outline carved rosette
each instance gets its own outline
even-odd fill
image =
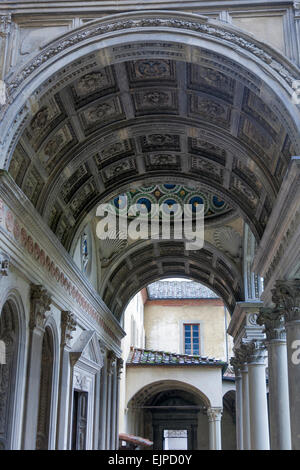
[[[282,308],[286,324],[287,323],[295,321],[300,321],[300,279],[293,279],[295,280],[276,281],[275,287],[272,291],[272,299],[275,304],[277,308]]]
[[[73,314],[69,311],[62,311],[61,316],[61,347],[66,347],[64,346],[70,347],[70,343],[73,337],[72,335],[72,331],[76,330],[76,326],[77,322],[76,322],[74,314]]]
[[[122,358],[117,358],[117,377],[120,381],[124,365],[124,362]]]
[[[285,331],[284,324],[283,311],[277,308],[267,308],[261,307],[257,319],[257,324],[265,326],[265,330],[267,341],[278,340],[285,341],[286,337],[286,333]]]
[[[221,408],[215,407],[211,407],[207,409],[207,413],[208,419],[210,422],[219,421],[221,420],[223,409]]]
[[[241,347],[241,349],[244,355],[245,361],[249,365],[257,364],[261,364],[261,365],[265,364],[266,352],[265,342],[260,340],[251,340],[253,341],[242,342]]]
[[[46,289],[44,289],[42,285],[37,285],[31,284],[31,301],[30,320],[29,325],[30,329],[38,328],[44,330],[47,319],[49,315],[46,313],[50,311],[51,298],[48,293]]]

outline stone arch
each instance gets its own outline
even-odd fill
[[[5,362],[0,365],[0,387],[1,391],[0,396],[0,445],[2,449],[18,449],[20,445],[22,422],[22,411],[23,405],[24,383],[25,353],[26,333],[25,313],[22,300],[17,290],[13,289],[6,293],[1,303],[0,326],[0,338],[5,346]]]
[[[142,404],[152,396],[160,392],[172,389],[176,389],[185,391],[189,392],[204,403],[207,408],[211,406],[211,401],[209,397],[201,390],[195,386],[178,380],[162,380],[164,381],[150,382],[146,385],[134,393],[134,395],[130,397],[126,407],[129,407],[134,401],[140,404]]]
[[[180,277],[192,279],[204,284],[222,298],[230,313],[232,313],[236,302],[243,299],[243,280],[233,261],[214,246],[209,243],[205,243],[203,249],[185,254],[182,243],[178,242],[160,241],[156,243],[150,243],[146,239],[130,246],[114,259],[114,263],[109,267],[102,279],[102,285],[100,293],[106,303],[119,319],[121,317],[131,298],[150,283],[160,279],[171,277]],[[213,275],[215,281],[211,282]]]
[[[25,127],[35,118],[33,111],[42,96],[50,92],[53,82],[58,90],[70,80],[69,74],[80,74],[82,60],[97,51],[96,62],[102,65],[122,63],[131,58],[138,58],[141,53],[138,46],[142,40],[146,48],[141,56],[156,60],[158,56],[168,60],[176,58],[178,62],[200,63],[205,50],[212,54],[222,70],[229,73],[231,78],[237,78],[255,90],[263,108],[274,115],[278,113],[287,130],[287,139],[281,151],[288,157],[278,157],[278,172],[282,173],[280,164],[286,167],[292,152],[299,152],[299,136],[298,131],[300,120],[298,109],[291,101],[293,93],[292,84],[298,75],[298,69],[276,51],[233,26],[193,14],[173,12],[145,12],[120,14],[94,21],[51,42],[36,56],[29,59],[27,63],[7,80],[9,98],[1,113],[6,117],[2,121],[4,139],[2,143],[4,160],[1,167],[8,169],[11,157],[18,140]],[[262,170],[269,181],[268,195],[265,200],[265,206],[259,209],[260,220],[255,220],[255,214],[247,213],[247,202],[242,203],[237,196],[235,202],[248,222],[257,238],[261,237],[279,186],[281,175],[277,182],[271,178],[262,157],[259,161],[258,175]],[[104,191],[92,195],[89,205],[86,200],[84,210],[77,211],[75,226],[61,238],[66,247],[70,247],[75,230],[83,220],[87,210],[92,210],[96,203],[121,188],[125,180],[118,177],[118,183],[109,180]],[[175,126],[180,124],[188,127],[193,122],[194,128],[209,141],[211,132],[215,137],[218,132],[218,127],[207,120],[203,129],[197,120],[169,116],[169,120],[174,121]],[[76,159],[80,162],[82,149],[79,144],[75,151],[72,145],[64,157],[66,166],[59,169],[62,179],[57,184],[64,184],[64,178],[76,170]],[[57,170],[49,179],[36,206],[41,213],[46,214],[46,207],[52,207],[51,192],[58,175]],[[99,146],[99,137],[94,134],[89,139],[94,147]],[[62,214],[60,224],[55,229],[59,235],[66,223]],[[247,187],[236,175],[236,186],[242,185],[245,189],[239,193],[246,195]],[[176,173],[179,178],[190,178],[192,173],[188,174],[181,170]],[[166,180],[166,171],[161,172],[157,170],[154,176]],[[231,198],[225,186],[218,187],[225,197]],[[161,50],[150,52],[154,40]],[[223,130],[223,143],[230,138],[229,133]],[[135,181],[140,176],[136,174],[129,179],[127,184]],[[142,125],[146,124],[145,118],[135,119]],[[126,130],[122,124],[118,132],[126,134]],[[160,118],[156,121],[158,130],[161,125]],[[249,154],[249,146],[245,145],[245,152]],[[254,197],[252,191],[248,189],[249,197]],[[242,166],[246,163],[247,155],[245,155]],[[234,143],[231,138],[231,147],[234,148]],[[216,171],[224,171],[219,166]],[[200,182],[205,186],[205,178]],[[88,64],[91,71],[94,65]],[[207,62],[214,59],[206,57]],[[169,43],[164,48],[164,41]],[[219,106],[215,102],[214,109]],[[101,140],[108,136],[102,135]]]

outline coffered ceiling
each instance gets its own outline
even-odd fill
[[[237,211],[249,225],[257,238],[261,238],[290,158],[294,152],[295,146],[289,132],[287,120],[281,119],[283,110],[258,78],[231,61],[203,51],[201,63],[196,64],[164,59],[145,59],[125,62],[105,67],[99,67],[95,55],[91,54],[56,74],[38,89],[32,102],[33,114],[26,122],[9,167],[9,172],[68,250],[76,232],[87,216],[100,201],[107,201],[127,191],[151,184],[190,184],[197,191],[207,192],[223,200],[232,211]]]

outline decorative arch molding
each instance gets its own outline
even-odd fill
[[[0,331],[8,336],[13,342],[6,346],[6,353],[7,357],[11,363],[1,366],[1,375],[0,382],[4,381],[1,385],[1,398],[0,413],[7,412],[8,422],[2,424],[8,427],[5,442],[1,440],[1,446],[7,449],[19,449],[21,444],[22,419],[24,399],[25,376],[24,372],[26,364],[25,362],[26,344],[26,319],[24,305],[20,294],[17,289],[7,289],[1,300],[0,308],[0,330],[6,329],[5,325],[1,324],[5,320],[3,316],[8,315],[7,320],[10,322],[6,326],[13,325],[12,331]],[[5,386],[10,387],[7,391],[8,395],[5,395]],[[1,408],[4,404],[1,400],[6,400],[5,408]],[[10,365],[10,371],[3,369]],[[1,335],[0,339],[3,339]]]
[[[150,383],[138,390],[134,395],[130,397],[127,404],[127,408],[129,408],[134,404],[141,406],[145,404],[150,398],[159,393],[164,391],[177,389],[191,393],[196,399],[204,403],[204,404],[208,409],[211,405],[211,402],[208,396],[201,390],[197,388],[193,385],[176,380],[162,380],[164,381],[154,382]]]
[[[194,63],[201,61],[201,54],[206,50],[214,54],[225,69],[236,75],[259,93],[263,90],[267,103],[272,95],[277,102],[276,111],[287,128],[295,152],[300,150],[298,129],[300,125],[299,109],[290,101],[293,93],[292,83],[299,75],[299,70],[278,52],[235,27],[202,16],[178,12],[149,11],[141,13],[130,13],[114,15],[91,22],[84,26],[66,34],[51,42],[36,57],[31,57],[23,67],[7,79],[8,101],[1,111],[3,116],[1,134],[5,137],[1,143],[3,159],[2,166],[8,168],[11,157],[22,131],[32,118],[39,100],[48,93],[58,77],[62,84],[66,83],[68,74],[72,76],[80,72],[80,61],[92,53],[96,54],[96,62],[98,66],[121,63],[133,59],[148,57]],[[270,200],[266,203],[265,214],[261,215],[263,223],[252,224],[253,215],[247,212],[247,204],[240,204],[241,211],[246,214],[246,218],[257,238],[261,237],[268,215],[267,205],[271,211],[272,204]],[[46,215],[46,206],[52,207],[52,202],[45,193],[37,207]],[[98,200],[108,197],[109,191],[104,191],[100,197],[93,198],[87,208],[91,210]],[[269,197],[274,198],[278,189],[269,181],[267,185],[270,191]],[[76,229],[86,214],[84,210],[74,223]],[[154,42],[159,43],[160,50],[150,52]],[[49,179],[50,187],[59,173],[55,172]],[[70,236],[62,243],[69,248],[72,240]],[[60,169],[61,174],[68,174],[69,168]],[[132,183],[140,175],[134,175],[127,183]],[[141,42],[145,45],[145,51],[138,50]],[[116,191],[117,186],[109,181],[109,186]],[[185,171],[178,171],[178,177],[185,175]],[[221,61],[226,59],[228,63],[226,67]],[[57,234],[61,233],[62,227],[58,227]],[[226,195],[226,189],[218,188]],[[163,42],[168,42],[167,47],[163,47]],[[55,84],[58,90],[63,85]],[[265,188],[265,182],[263,177],[261,182]],[[65,225],[66,221],[61,221],[61,225]],[[256,211],[261,214],[261,207]],[[230,200],[230,191],[227,196]]]
[[[300,119],[298,110],[292,103],[291,99],[293,92],[292,84],[299,76],[298,68],[277,51],[236,27],[203,16],[179,12],[145,11],[141,13],[124,13],[97,20],[64,35],[48,44],[41,53],[33,57],[22,67],[6,79],[8,98],[0,113],[2,120],[1,135],[5,136],[1,143],[3,159],[1,163],[1,168],[7,168],[11,154],[21,130],[31,111],[28,100],[30,96],[39,97],[38,87],[45,82],[56,72],[67,67],[73,61],[93,51],[113,47],[118,44],[129,42],[135,43],[146,38],[140,35],[147,35],[147,40],[151,41],[151,33],[156,41],[160,40],[163,32],[164,40],[169,40],[183,44],[185,36],[189,36],[192,40],[188,42],[192,45],[200,45],[199,39],[201,39],[201,48],[210,43],[219,51],[243,63],[247,63],[250,69],[250,63],[256,74],[268,83],[278,95],[279,99],[285,101],[289,110],[290,116],[294,122],[294,135],[297,142],[297,127]],[[196,60],[190,49],[179,55],[176,60]],[[124,57],[111,57],[112,62],[123,61]]]

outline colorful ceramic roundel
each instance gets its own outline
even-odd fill
[[[230,212],[232,209],[225,201],[212,193],[205,191],[196,191],[183,185],[167,183],[169,184],[163,184],[147,186],[143,186],[129,191],[115,198],[112,202],[117,212],[126,208],[126,201],[128,206],[135,204],[141,204],[146,212],[150,213],[154,208],[153,204],[161,204],[165,203],[165,211],[175,215],[174,210],[176,205],[183,207],[184,204],[189,204],[191,213],[196,212],[198,204],[204,204],[204,213],[206,218],[212,218],[216,216]]]

